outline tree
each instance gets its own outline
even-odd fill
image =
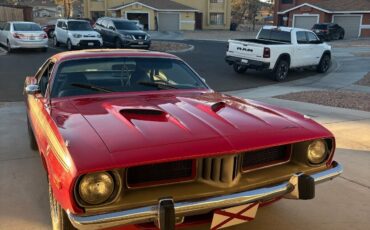
[[[55,0],[55,3],[58,5],[62,5],[64,9],[64,16],[65,18],[69,18],[72,17],[73,11],[73,3],[79,0]]]
[[[258,0],[233,0],[232,5],[233,12],[234,18],[237,24],[240,24],[244,17],[248,17],[246,18],[251,22],[253,26],[253,30],[255,30],[256,17],[262,5],[262,3]]]

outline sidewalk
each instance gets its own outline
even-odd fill
[[[175,40],[179,41],[184,40],[202,40],[217,41],[221,41],[225,42],[231,39],[235,39],[239,38],[250,39],[256,37],[258,31],[253,32],[247,31],[239,31],[219,30],[197,30],[193,31],[186,31],[172,32],[168,32],[150,31],[148,32],[153,40]]]

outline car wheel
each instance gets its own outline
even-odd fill
[[[53,40],[53,44],[55,47],[59,47],[60,45],[60,43],[58,41],[56,36],[54,36]]]
[[[233,67],[234,71],[237,73],[241,74],[246,72],[247,70],[247,66],[240,65],[238,64],[234,64]]]
[[[49,181],[49,197],[50,209],[50,213],[52,225],[52,229],[55,230],[76,230],[76,229],[71,223],[66,213],[61,207],[54,197],[52,189]]]
[[[289,72],[289,65],[288,61],[284,60],[279,60],[274,70],[273,76],[275,81],[284,81],[286,79]]]
[[[12,53],[13,51],[13,49],[12,49],[10,44],[8,40],[7,43],[7,51],[8,53]]]
[[[115,42],[115,48],[122,48],[122,43],[120,39],[116,39]]]
[[[69,50],[73,50],[74,48],[71,41],[69,40],[67,40],[67,49]]]
[[[342,32],[339,37],[339,40],[343,40],[344,38],[344,32]]]
[[[30,124],[28,117],[27,118],[27,125],[29,140],[30,148],[33,150],[38,150],[38,147],[35,136],[34,135],[33,131]]]
[[[327,72],[330,66],[331,60],[330,55],[326,54],[324,54],[321,59],[319,65],[317,67],[317,72],[322,73],[323,73]]]

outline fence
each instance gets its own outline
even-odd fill
[[[4,5],[0,5],[0,22],[13,21],[32,21],[33,17],[32,16],[32,7],[24,6],[16,6]]]

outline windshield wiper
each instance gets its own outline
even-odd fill
[[[113,90],[97,86],[93,85],[85,84],[77,83],[73,83],[69,85],[81,88],[88,89],[96,91],[105,92],[109,93],[110,92],[114,92]]]
[[[138,82],[138,84],[143,85],[154,86],[160,89],[167,88],[173,89],[177,89],[178,87],[175,85],[170,84],[163,82],[154,82],[140,81],[142,82]]]

